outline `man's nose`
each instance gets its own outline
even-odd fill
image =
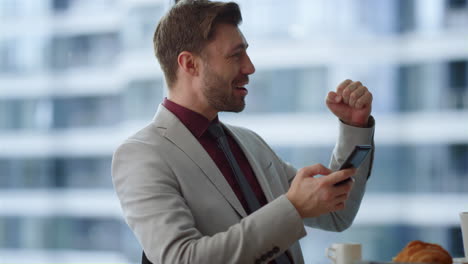
[[[242,69],[242,74],[249,75],[254,73],[255,71],[255,67],[252,62],[249,56],[246,54],[245,56],[243,65],[241,71]]]

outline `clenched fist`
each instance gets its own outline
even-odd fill
[[[336,92],[329,92],[326,99],[326,103],[331,112],[346,124],[361,127],[366,127],[371,113],[372,103],[373,98],[367,87],[358,81],[355,82],[349,79],[342,82],[337,88]]]

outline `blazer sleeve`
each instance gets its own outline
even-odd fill
[[[304,223],[308,226],[330,231],[342,231],[348,228],[352,223],[359,209],[365,190],[367,180],[370,176],[371,172],[375,147],[371,153],[369,158],[363,163],[354,176],[355,183],[346,204],[345,209],[316,217],[304,219]],[[356,145],[369,144],[374,146],[374,140],[375,120],[371,115],[369,123],[369,128],[360,128],[347,125],[340,121],[338,140],[332,153],[331,160],[329,167],[333,170],[337,170],[354,148]],[[284,161],[275,154],[271,148],[269,149],[280,163],[283,170],[280,174],[285,175],[290,185],[298,170],[289,163]],[[267,147],[269,147],[260,136],[255,134],[263,143]]]
[[[178,180],[162,151],[156,151],[157,148],[138,141],[127,141],[116,150],[113,159],[112,171],[113,183],[121,204],[126,221],[138,239],[150,261],[155,263],[253,263],[263,257],[269,260],[273,259],[306,234],[302,220],[289,200],[283,195],[225,230],[210,236],[204,235],[198,230],[193,216],[180,189]]]
[[[306,225],[313,227],[331,231],[342,231],[348,228],[352,223],[358,212],[365,191],[367,180],[371,173],[373,159],[375,148],[374,148],[369,156],[363,164],[362,164],[353,177],[355,181],[353,188],[348,199],[345,204],[345,209],[327,214],[318,217],[305,219],[304,221]],[[355,145],[368,144],[374,146],[374,138],[375,122],[372,115],[369,122],[370,128],[360,128],[347,125],[340,121],[339,133],[338,140],[336,144],[331,158],[330,169],[337,170],[354,148]]]

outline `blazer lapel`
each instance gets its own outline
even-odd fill
[[[243,217],[247,216],[246,212],[227,181],[209,155],[189,130],[181,123],[179,119],[163,106],[161,104],[154,119],[158,126],[166,129],[165,137],[179,147],[204,173],[218,190],[237,212]]]
[[[230,133],[241,148],[250,164],[263,191],[266,198],[268,202],[270,202],[275,199],[272,189],[267,179],[265,174],[264,169],[261,165],[258,160],[252,153],[249,149],[240,139],[238,134],[228,128],[228,127],[224,126],[229,133]]]

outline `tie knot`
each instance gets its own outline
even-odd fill
[[[216,122],[218,123],[212,123],[208,128],[208,132],[217,139],[225,136],[225,134],[222,127],[220,123]]]

